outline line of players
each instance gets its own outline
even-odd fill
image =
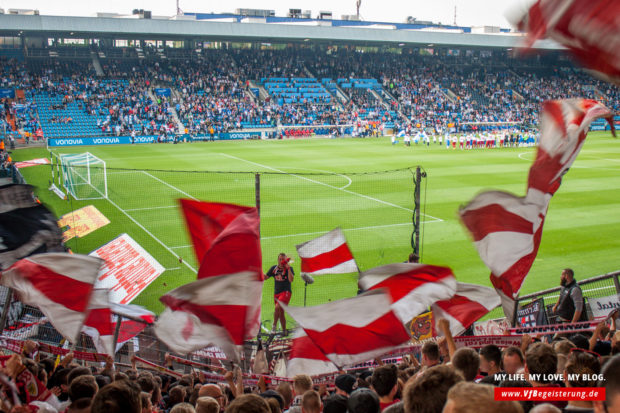
[[[392,145],[398,144],[401,137],[406,147],[411,145],[412,141],[416,146],[420,144],[430,146],[431,141],[435,144],[443,146],[444,142],[447,149],[455,149],[459,148],[463,150],[486,148],[509,147],[529,147],[537,145],[539,137],[536,133],[530,132],[514,131],[510,133],[506,132],[502,133],[493,133],[485,132],[478,134],[455,134],[435,135],[429,136],[423,131],[419,131],[412,135],[407,134],[405,131],[401,131],[397,134],[392,136]]]

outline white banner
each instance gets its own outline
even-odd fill
[[[612,295],[607,297],[597,298],[588,298],[593,317],[595,319],[608,317],[610,313],[614,310],[620,310],[620,295]]]

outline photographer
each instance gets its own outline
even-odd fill
[[[266,275],[267,278],[272,277],[274,278],[274,300],[275,302],[274,317],[272,332],[276,331],[278,319],[279,320],[284,334],[286,335],[286,320],[284,311],[279,305],[278,300],[286,304],[290,302],[292,291],[291,286],[294,276],[294,272],[290,265],[290,258],[283,253],[278,254],[278,264],[271,267]]]

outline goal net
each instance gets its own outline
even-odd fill
[[[62,182],[65,189],[77,200],[83,200],[107,198],[107,188],[106,165],[104,161],[87,152],[82,154],[66,154],[60,155],[60,163],[62,174]]]

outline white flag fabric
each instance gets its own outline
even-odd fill
[[[31,256],[18,261],[2,273],[1,280],[2,285],[13,289],[19,294],[21,301],[26,304],[38,307],[48,318],[51,324],[66,338],[71,342],[75,342],[87,315],[87,309],[95,281],[102,263],[100,259],[84,255],[61,253],[45,253]]]
[[[290,355],[288,360],[286,373],[287,377],[291,378],[298,374],[307,374],[311,376],[336,372],[338,369],[314,343],[306,334],[302,328],[295,332],[292,342]]]
[[[168,307],[160,316],[155,325],[155,334],[176,353],[183,354],[206,347],[210,344],[220,347],[230,358],[238,360],[236,346],[240,346],[247,337],[247,317],[253,317],[257,299],[259,300],[262,292],[262,283],[253,270],[238,273],[204,278],[182,286],[161,297],[160,300]]]
[[[580,99],[545,101],[541,115],[541,134],[538,152],[529,172],[526,195],[522,198],[509,193],[494,191],[481,193],[459,211],[461,220],[472,236],[474,244],[482,260],[491,271],[491,281],[501,298],[505,314],[511,320],[514,314],[514,301],[536,257],[541,241],[543,226],[550,200],[559,187],[563,176],[572,165],[583,145],[591,122],[600,117],[610,118],[612,114],[607,108],[594,100]]]
[[[93,289],[88,307],[88,314],[81,331],[91,337],[98,352],[108,354],[114,357],[114,327],[112,323],[112,313],[110,308],[109,293],[109,289]]]
[[[447,300],[441,300],[434,303],[431,307],[433,314],[433,320],[444,318],[449,321],[450,329],[453,336],[460,335],[471,325],[492,310],[501,304],[500,299],[494,289],[478,285],[458,282],[455,295]]]
[[[367,293],[353,298],[343,299],[312,307],[293,307],[280,303],[282,307],[299,325],[320,351],[337,366],[341,367],[365,361],[379,356],[408,341],[410,337],[402,322],[391,308],[392,302],[388,293],[384,289]]]
[[[354,258],[347,244],[341,228],[337,228],[319,237],[296,246],[299,255],[301,259],[301,272],[314,275],[327,274],[340,274],[357,272],[358,268]]]
[[[365,290],[387,289],[393,302],[392,307],[403,323],[407,323],[417,316],[426,311],[430,305],[439,300],[449,299],[456,291],[456,281],[450,268],[423,264],[405,263],[397,263],[374,268],[360,274],[360,285]]]

